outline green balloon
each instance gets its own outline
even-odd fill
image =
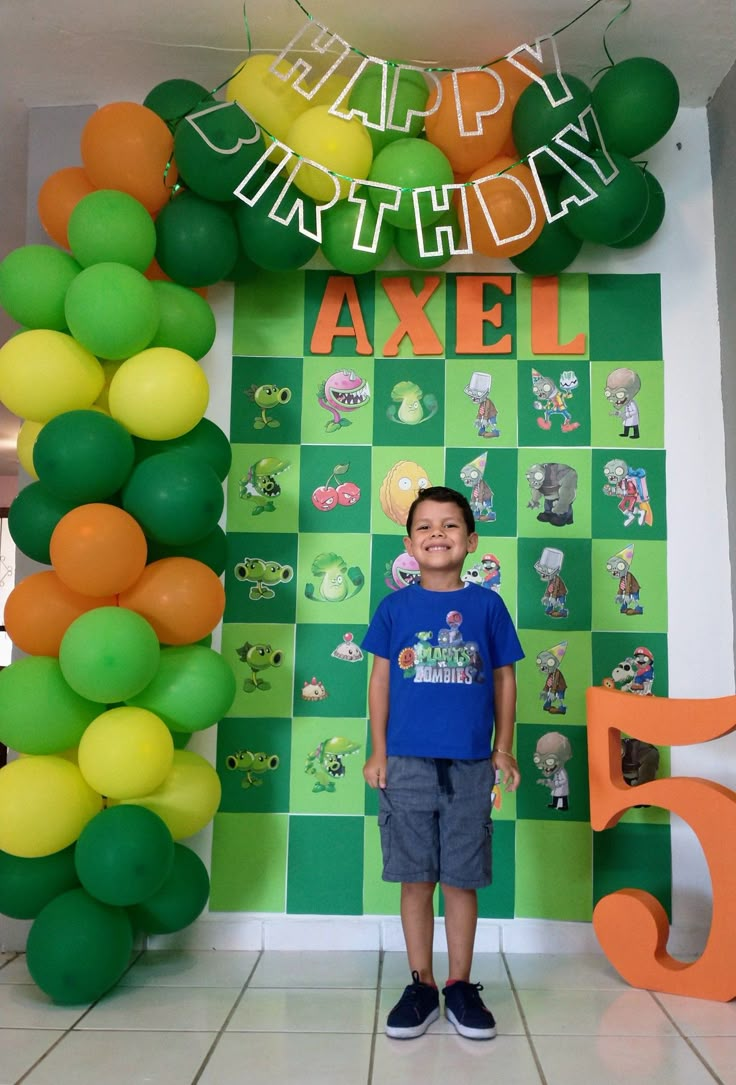
[[[264,197],[252,207],[239,200],[233,212],[243,253],[256,267],[274,271],[296,270],[313,258],[319,247],[318,242],[300,231],[298,213],[287,225],[269,218],[270,202],[268,192]],[[305,220],[311,228],[316,222],[316,204],[308,195],[290,190],[278,211],[285,219],[290,211],[289,199],[300,199],[304,207]]]
[[[258,268],[246,254],[239,242],[239,251],[234,264],[225,277],[225,281],[230,281],[236,284],[244,283],[252,279],[258,272]],[[232,209],[235,210],[234,204]]]
[[[323,220],[322,252],[332,266],[345,274],[355,275],[370,271],[381,265],[393,246],[397,230],[384,219],[376,238],[378,215],[370,204],[366,204],[364,212],[360,205],[342,200],[326,213]],[[376,251],[364,251],[355,247],[355,236],[361,214],[362,220],[358,242]]]
[[[449,244],[446,233],[437,234],[441,227],[451,231],[455,246],[460,241],[461,231],[457,211],[451,208],[431,225],[422,227],[421,234],[425,251],[431,252],[440,249],[439,255],[425,255],[420,251],[419,234],[415,228],[396,231],[396,248],[402,259],[411,266],[422,269],[429,269],[439,267],[448,262],[452,255],[448,250]]]
[[[412,188],[435,187],[435,199],[440,204],[443,198],[442,186],[454,184],[454,177],[451,165],[445,155],[433,144],[421,139],[403,138],[389,144],[376,155],[369,173],[369,180],[382,184],[393,185],[403,189],[397,210],[384,210],[384,220],[402,229],[415,228],[416,219]],[[419,220],[424,227],[436,222],[445,211],[435,209],[430,193],[423,193],[419,198]],[[371,201],[377,209],[388,196],[385,191],[371,187],[368,194]]]
[[[153,280],[152,284],[159,308],[159,326],[149,347],[166,347],[178,349],[198,361],[208,353],[214,342],[216,331],[216,321],[211,307],[207,301],[194,291],[177,283]]]
[[[192,923],[203,911],[209,895],[210,885],[209,876],[202,860],[190,848],[175,842],[173,866],[164,883],[158,891],[141,903],[129,909],[129,915],[135,927],[149,934],[163,934],[178,931]]]
[[[511,262],[524,273],[532,275],[543,276],[558,274],[572,263],[582,248],[583,241],[571,233],[565,224],[566,216],[545,222],[541,234],[526,250],[511,258]],[[543,179],[543,186],[545,197],[551,214],[556,215],[561,209],[559,201],[559,175]]]
[[[559,198],[561,206],[572,197],[585,199],[578,177],[595,192],[595,197],[582,204],[569,203],[564,222],[569,231],[579,238],[600,244],[611,245],[627,236],[640,225],[647,209],[649,191],[643,170],[622,155],[614,153],[610,156],[619,173],[606,185],[592,165],[582,161],[576,168],[576,176],[566,174],[560,183]],[[611,172],[609,163],[600,151],[591,156],[606,176]]]
[[[69,218],[68,229],[69,245],[73,254],[83,267],[104,262],[112,262],[129,266],[142,273],[147,269],[153,259],[156,243],[156,232],[151,214],[135,198],[124,192],[104,189],[95,191],[84,197],[76,204]]]
[[[134,469],[122,493],[123,506],[140,524],[147,536],[164,544],[185,545],[203,538],[211,532],[217,524],[223,509],[224,499],[221,481],[208,463],[187,450],[171,450],[142,460]]]
[[[414,138],[419,136],[424,126],[424,116],[409,116],[410,110],[420,114],[424,111],[430,92],[429,86],[420,72],[401,68],[388,68],[385,98],[385,117],[381,116],[383,88],[382,71],[370,66],[358,79],[350,92],[349,103],[350,109],[364,113],[367,120],[375,124],[391,122],[397,128],[376,128],[365,125],[373,145],[374,155],[390,143],[402,138]]]
[[[46,565],[51,565],[49,548],[51,536],[58,523],[72,508],[76,507],[76,503],[64,500],[48,492],[38,480],[23,488],[14,499],[10,506],[8,520],[10,533],[17,547],[27,556],[33,560]]]
[[[151,681],[159,665],[160,652],[158,639],[151,625],[137,613],[124,607],[99,607],[83,614],[72,622],[62,638],[59,655],[59,665],[66,681],[81,696],[106,705],[125,700],[135,695]]]
[[[0,304],[12,318],[26,329],[47,329],[59,331],[67,331],[64,303],[67,290],[81,270],[80,264],[70,255],[51,246],[36,244],[23,246],[10,252],[0,264]]]
[[[34,982],[57,1003],[64,1005],[86,1003],[97,1000],[118,981],[128,966],[133,945],[133,933],[129,917],[124,909],[103,904],[93,898],[82,889],[73,889],[56,897],[39,913],[30,930],[27,942],[27,965]]]
[[[6,746],[25,754],[54,754],[76,746],[89,723],[100,713],[100,706],[68,685],[57,659],[43,656],[29,656],[16,660],[0,672],[0,739]]]
[[[159,310],[152,284],[138,271],[124,264],[110,262],[95,264],[83,270],[74,280],[67,291],[65,303],[65,315],[71,334],[92,353],[109,360],[126,359],[147,347],[155,335],[159,320]]]
[[[180,177],[189,189],[205,199],[217,201],[233,201],[235,190],[262,156],[264,149],[260,128],[251,117],[236,101],[221,104],[207,113],[196,118],[196,123],[185,119],[176,128],[174,153]]]
[[[221,482],[227,477],[232,461],[232,448],[226,435],[211,419],[203,418],[194,428],[179,437],[164,441],[154,441],[141,438],[134,438],[136,458],[137,462],[162,452],[178,450],[190,451],[198,458],[210,464]]]
[[[55,897],[79,885],[74,862],[74,845],[47,856],[30,858],[14,856],[0,850],[0,913],[16,919],[33,919]]]
[[[646,212],[640,224],[633,232],[611,246],[620,249],[628,249],[645,243],[657,232],[663,221],[666,209],[666,201],[664,192],[658,180],[649,172],[645,171],[644,176],[649,192],[649,199]]]
[[[192,287],[208,286],[223,280],[235,263],[238,253],[238,234],[231,217],[225,207],[202,198],[191,192],[183,192],[161,209],[156,220],[157,245],[156,258],[164,273],[175,282]]]
[[[58,415],[43,426],[33,448],[33,462],[40,482],[47,490],[62,499],[78,504],[104,501],[121,488],[133,468],[135,455],[132,436],[117,421],[99,411],[87,410],[74,410]]]
[[[156,814],[142,806],[122,804],[102,810],[87,823],[76,842],[75,853],[76,872],[83,888],[94,898],[106,904],[127,906],[139,903],[161,888],[172,868],[174,859],[174,841],[164,821]]]
[[[149,685],[127,701],[128,704],[147,709],[157,715],[174,731],[195,732],[211,726],[227,714],[232,706],[236,691],[236,680],[233,672],[220,653],[199,645],[162,648],[159,668]]]
[[[186,115],[209,107],[215,103],[212,93],[199,83],[185,78],[174,78],[160,83],[153,87],[145,97],[143,105],[150,109],[175,129],[179,121]]]
[[[591,103],[591,91],[583,81],[565,72],[564,79],[571,93],[571,99],[555,106],[551,103],[543,87],[535,82],[524,89],[515,106],[512,121],[513,140],[521,157],[525,157],[536,149],[548,146],[564,162],[577,165],[580,161],[579,157],[553,143],[554,136],[571,124],[579,125],[579,116]],[[541,154],[534,159],[539,173],[544,175],[562,172],[564,167],[547,154]],[[557,74],[548,74],[542,78],[557,98],[562,95]],[[583,149],[592,145],[575,136],[575,145]]]
[[[633,57],[616,64],[604,73],[592,93],[592,101],[603,139],[603,144],[609,152],[616,151],[628,157],[634,157],[660,140],[670,128],[677,115],[680,99],[678,83],[670,69],[656,59],[644,57]]]
[[[192,738],[192,733],[187,732],[170,731],[171,734],[175,750],[185,749]]]
[[[201,562],[211,568],[219,578],[224,571],[227,561],[227,536],[218,524],[209,534],[194,542],[182,545],[163,544],[151,539],[147,539],[148,551],[147,564],[168,557],[188,557]]]

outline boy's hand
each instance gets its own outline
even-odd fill
[[[494,768],[502,773],[503,777],[504,791],[511,792],[517,790],[521,781],[521,776],[516,759],[509,754],[503,753],[499,751],[494,751],[491,758],[491,761]]]
[[[372,788],[380,788],[382,789],[386,787],[386,773],[387,759],[385,755],[384,756],[373,754],[366,762],[363,768],[363,773],[366,783]]]

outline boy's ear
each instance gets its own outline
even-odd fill
[[[405,550],[410,556],[413,556],[412,543],[411,539],[408,536],[403,539]]]
[[[474,532],[468,536],[468,553],[472,553],[476,551],[479,541],[478,533]]]

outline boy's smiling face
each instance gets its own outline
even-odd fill
[[[469,534],[460,508],[453,503],[436,501],[429,499],[420,503],[415,511],[410,535],[404,539],[405,550],[416,560],[421,572],[428,571],[435,572],[457,570],[458,575],[467,554],[475,551],[478,544],[478,537],[476,533]]]

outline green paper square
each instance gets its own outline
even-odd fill
[[[493,446],[479,450],[471,448],[448,448],[446,452],[445,484],[464,493],[473,508],[478,536],[491,538],[499,536],[515,537],[517,533],[517,507],[516,480],[518,465],[518,454],[516,450]],[[480,472],[483,482],[492,492],[490,508],[474,494],[474,486],[469,486],[462,481],[461,473],[467,475],[474,469]]]
[[[255,812],[288,813],[290,800],[291,736],[291,721],[283,719],[258,719],[226,718],[218,724],[216,765],[222,787],[220,811],[228,813]]]
[[[644,359],[658,360],[662,358],[661,307],[660,276],[655,274],[625,275],[591,274],[589,279],[590,333],[590,360],[633,361]]]
[[[569,273],[558,275],[558,311],[557,342],[542,345],[550,349],[533,351],[532,346],[532,332],[535,319],[532,287],[534,278],[520,274],[516,280],[518,317],[518,357],[537,360],[558,359],[562,368],[575,368],[575,363],[589,357],[590,331],[593,323],[592,316],[589,312],[589,298],[588,275],[583,273]]]
[[[399,444],[415,447],[442,445],[444,430],[444,406],[445,364],[443,359],[426,358],[410,360],[377,358],[375,362],[374,414],[373,445],[395,446]]]
[[[227,563],[225,573],[226,608],[224,622],[240,622],[265,621],[280,623],[294,623],[296,611],[296,590],[297,536],[292,534],[252,534],[232,532],[227,535]],[[245,567],[249,558],[260,562],[264,565],[251,565]]]
[[[340,363],[339,358],[304,358],[302,413],[302,443],[334,447],[337,457],[344,445],[370,445],[372,441],[374,406],[372,401],[374,378],[374,359],[367,357],[356,358],[352,364]],[[338,410],[336,396],[347,396],[352,393],[356,397],[354,406],[348,404]]]
[[[303,337],[301,344],[304,355],[315,354],[314,334],[320,320],[324,321],[331,334],[329,356],[334,359],[347,358],[357,358],[364,353],[363,344],[367,341],[371,353],[377,353],[374,348],[375,298],[374,276],[370,273],[352,277],[331,271],[308,271],[305,278]],[[325,293],[331,281],[342,290],[340,310],[335,319],[330,317],[325,304]],[[353,302],[353,310],[350,309],[350,297]]]
[[[292,530],[296,521],[300,488],[300,447],[293,445],[276,445],[270,446],[237,444],[232,446],[233,460],[227,483],[227,525],[230,532],[286,532]],[[250,494],[247,487],[249,482],[258,492]],[[274,493],[274,484],[280,492]]]
[[[297,622],[336,623],[348,628],[350,624],[366,624],[368,620],[369,593],[366,580],[370,564],[370,537],[366,535],[336,534],[305,534],[300,537],[298,572]]]
[[[586,729],[558,724],[557,720],[550,720],[549,725],[525,725],[518,728],[517,739],[517,757],[522,773],[522,783],[517,793],[517,809],[519,818],[566,823],[572,821],[590,822],[590,813],[587,744]],[[569,780],[568,810],[551,808],[551,790],[542,783],[543,777],[536,767],[533,759],[539,739],[552,732],[561,734],[568,739],[573,756],[563,765]]]
[[[586,725],[586,691],[591,683],[590,665],[591,637],[590,632],[568,631],[561,637],[556,636],[557,629],[539,631],[520,628],[519,635],[526,657],[517,664],[517,717],[522,724],[544,724],[549,730],[558,730],[558,724],[573,725]],[[549,652],[556,648],[562,649],[563,642],[567,642],[559,668],[567,684],[562,703],[566,709],[565,713],[544,710],[546,674],[541,673],[536,661],[540,652]],[[553,706],[557,706],[559,700],[553,699]]]
[[[293,715],[308,718],[323,717],[358,717],[364,715],[367,692],[367,678],[370,658],[358,648],[367,628],[365,622],[358,625],[336,625],[299,624],[296,628],[294,698]],[[363,657],[353,661],[352,656],[358,654]],[[336,650],[340,652],[337,656],[333,654]]]
[[[366,719],[300,719],[294,722],[292,737],[291,780],[291,813],[334,815],[350,814],[362,815],[364,810],[364,781],[362,770],[365,758],[366,732]]]
[[[634,630],[625,632],[593,632],[592,637],[592,672],[593,684],[597,686],[602,685],[605,680],[613,681],[613,672],[617,665],[633,655],[636,648],[643,646],[651,652],[653,657],[654,681],[651,687],[653,695],[664,697],[668,696],[668,660],[667,637],[664,633],[641,632]],[[626,682],[623,676],[615,685],[620,689]]]
[[[383,864],[377,816],[366,816],[364,820],[364,864],[363,913],[370,915],[400,915],[400,907],[401,887],[400,883],[384,881],[382,877]]]
[[[518,441],[520,446],[557,447],[590,446],[591,430],[590,407],[590,364],[579,360],[559,362],[536,362],[519,361],[518,366],[518,400],[519,404]],[[552,385],[552,392],[541,397],[536,394],[540,378],[546,387]],[[569,388],[573,378],[578,382],[572,391],[566,393],[565,386]]]
[[[244,912],[284,912],[286,903],[286,882],[287,844],[289,819],[287,815],[254,813],[242,814],[219,813],[215,817],[213,827],[212,858],[212,880],[209,907],[211,911]]]
[[[543,628],[556,631],[563,637],[568,630],[589,630],[591,621],[591,543],[589,539],[568,538],[562,529],[554,538],[532,539],[523,538],[518,540],[519,625],[525,628]],[[554,579],[543,580],[534,566],[540,563],[547,569],[559,569],[559,576],[567,590],[565,597],[555,592],[554,597],[547,595],[547,588],[554,585]]]
[[[290,718],[291,714],[294,658],[294,627],[290,625],[281,625],[225,623],[222,630],[222,655],[235,674],[237,684],[235,698],[228,717]],[[238,652],[246,643],[269,650],[262,653],[255,650],[252,654],[254,668],[247,662],[242,661]],[[263,666],[271,653],[280,653],[280,662],[275,665]]]
[[[666,542],[661,542],[619,539],[592,539],[593,628],[597,630],[626,631],[638,630],[665,632],[667,628],[667,577]],[[622,604],[615,600],[619,590],[619,579],[607,571],[607,563],[611,558],[630,553],[629,547],[633,547],[632,560],[628,563],[630,571],[639,584],[639,601],[642,613],[630,614],[620,612]],[[626,608],[635,610],[636,606]]]
[[[498,821],[498,815],[494,813],[493,824],[492,851],[492,862],[493,880],[491,885],[478,890],[478,915],[482,918],[513,918],[515,897],[515,870],[516,866],[515,855],[516,827],[514,821]]]
[[[515,913],[517,917],[589,922],[592,916],[592,833],[589,825],[582,822],[557,822],[542,820],[519,820],[516,825],[516,888]]]
[[[459,446],[468,447],[476,446],[478,450],[488,447],[515,447],[517,442],[518,386],[515,359],[452,359],[447,362],[445,371],[446,389],[445,443],[447,447]],[[495,425],[487,417],[491,412],[481,408],[481,396],[485,393],[476,391],[475,398],[465,389],[487,389],[487,398],[497,410]]]
[[[610,448],[618,448],[623,455],[635,455],[639,446],[646,448],[661,448],[664,444],[664,363],[660,361],[644,361],[634,360],[627,367],[608,361],[591,363],[591,397],[592,445]],[[616,415],[605,395],[608,378],[623,369],[639,376],[640,388],[634,397],[639,413],[639,440],[629,436],[624,437],[621,417]],[[627,375],[620,374],[611,382],[619,388],[622,379],[628,383],[632,378]]]
[[[414,295],[419,296],[429,280],[438,280],[436,287],[423,307],[424,316],[419,318],[421,322],[428,321],[434,333],[433,337],[439,345],[440,353],[444,353],[445,333],[445,296],[446,278],[435,273],[426,274],[420,271],[405,271],[390,273],[380,273],[376,275],[375,306],[375,356],[385,355],[389,348],[393,356],[401,358],[414,358],[422,355],[422,351],[416,349],[410,334],[403,334],[396,348],[392,343],[400,324],[400,318],[384,286],[385,281],[393,279],[409,279]],[[414,323],[410,322],[407,327],[408,331],[414,331]],[[419,328],[419,334],[428,334],[425,328]]]
[[[543,537],[550,540],[559,537],[589,538],[591,534],[591,509],[590,505],[591,469],[591,453],[589,449],[566,448],[525,448],[518,451],[518,534],[529,537]],[[571,469],[577,473],[577,480],[573,487],[567,487],[566,480],[560,477],[561,488],[560,498],[555,490],[548,495],[532,493],[527,475],[534,467],[557,464]],[[565,523],[560,526],[538,518],[547,511],[566,516],[571,509],[573,523]],[[530,507],[533,500],[538,502],[537,507]],[[571,507],[569,498],[574,491]],[[565,472],[566,479],[570,478],[569,473]],[[552,473],[545,470],[547,477]]]
[[[665,452],[627,448],[623,450],[616,449],[592,450],[592,511],[593,533],[596,537],[613,538],[620,534],[632,539],[663,540],[667,538]],[[609,484],[607,465],[617,478],[621,478],[621,484]],[[612,494],[604,492],[604,488],[619,491]],[[623,476],[615,474],[617,467],[624,472]]]
[[[369,447],[357,446],[305,445],[301,451],[301,483],[299,501],[299,532],[327,534],[350,532],[367,533],[370,529],[371,456]],[[354,496],[357,485],[358,495],[354,503],[344,504],[347,495]]]
[[[372,455],[373,462],[372,477],[372,530],[376,533],[388,534],[394,532],[403,537],[408,510],[419,489],[431,485],[441,485],[444,479],[444,451],[443,447],[413,449],[410,445],[405,448],[399,447],[374,447]]]
[[[230,435],[232,444],[258,442],[266,445],[277,444],[299,444],[301,439],[302,356],[295,358],[234,357],[233,361],[231,391]],[[288,402],[281,401],[288,394]]]
[[[340,817],[291,815],[290,819],[289,834],[287,910],[291,914],[358,915],[362,912],[363,865],[363,817]]]
[[[647,891],[656,897],[671,920],[672,902],[671,839],[669,825],[655,825],[619,824],[606,831],[593,833],[593,889],[595,902],[607,895],[620,889],[635,888]],[[641,861],[645,855],[646,862]]]
[[[270,357],[297,356],[302,354],[304,315],[304,273],[298,271],[284,272],[269,272],[259,268],[259,272],[246,282],[235,287],[233,339],[233,353],[237,355]]]

